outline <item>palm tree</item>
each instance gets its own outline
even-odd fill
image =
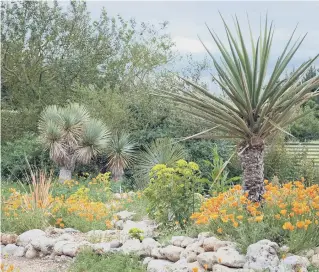
[[[56,105],[48,106],[41,114],[38,126],[40,133],[40,139],[44,146],[50,150],[50,158],[60,166],[60,171],[59,178],[60,182],[71,179],[75,166],[77,162],[85,164],[89,163],[92,158],[103,151],[107,146],[109,139],[109,131],[101,121],[91,118],[85,108],[77,104],[70,104],[65,107],[57,107]]]
[[[168,166],[173,166],[175,162],[186,157],[187,153],[182,145],[174,143],[173,139],[165,138],[160,138],[153,141],[150,146],[144,146],[144,150],[140,152],[138,161],[135,167],[135,177],[139,187],[141,188],[146,186],[149,180],[149,174],[152,168],[157,164],[164,164]]]
[[[261,29],[258,39],[254,40],[249,23],[251,49],[249,51],[244,40],[241,28],[237,19],[234,22],[236,31],[233,33],[222,17],[228,41],[224,44],[213,30],[208,29],[221,54],[220,61],[204,46],[209,54],[217,71],[217,76],[212,76],[214,80],[224,93],[225,97],[221,98],[204,88],[183,78],[184,86],[172,92],[167,92],[163,95],[181,104],[184,111],[192,115],[205,120],[211,128],[216,126],[220,134],[215,136],[238,140],[238,152],[243,169],[244,189],[252,201],[260,201],[264,192],[263,172],[264,168],[263,159],[265,139],[276,131],[281,130],[297,118],[297,113],[300,106],[312,97],[318,95],[319,79],[318,75],[302,83],[302,76],[318,57],[318,55],[302,64],[287,78],[282,80],[283,73],[292,58],[300,46],[305,37],[300,38],[293,42],[294,31],[277,60],[274,67],[271,71],[267,70],[274,31],[273,23],[269,24],[267,18],[264,25]]]
[[[111,170],[114,180],[120,180],[124,174],[124,170],[133,164],[136,159],[136,150],[137,144],[131,139],[129,134],[122,132],[116,132],[111,138],[110,144],[109,144],[107,149],[108,159],[107,167]]]

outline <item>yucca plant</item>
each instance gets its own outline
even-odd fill
[[[138,161],[134,169],[135,173],[135,178],[139,188],[143,188],[148,184],[149,178],[149,174],[152,168],[157,164],[164,164],[168,166],[172,166],[177,161],[181,159],[185,159],[187,154],[183,146],[177,143],[174,143],[174,140],[167,138],[160,138],[153,141],[149,146],[147,145],[144,146],[144,150],[139,153],[138,157]]]
[[[137,144],[133,141],[128,133],[122,132],[115,132],[111,137],[111,139],[107,149],[108,159],[107,167],[109,168],[112,174],[114,181],[121,180],[124,174],[124,170],[126,169],[134,163],[136,159],[136,152]]]
[[[318,95],[319,80],[318,76],[303,82],[301,80],[304,73],[313,63],[317,59],[318,55],[305,62],[286,78],[283,77],[285,69],[305,38],[305,35],[293,42],[295,29],[285,46],[282,53],[278,58],[274,67],[270,72],[268,67],[270,52],[273,40],[274,30],[273,22],[269,24],[266,17],[264,25],[260,29],[260,34],[257,40],[254,39],[249,23],[250,41],[250,50],[243,37],[243,33],[237,18],[234,20],[235,30],[233,33],[222,17],[226,34],[227,42],[223,43],[216,33],[212,30],[208,29],[221,54],[220,61],[204,46],[209,54],[218,74],[212,78],[224,93],[225,97],[219,97],[206,89],[184,78],[184,86],[171,92],[167,92],[163,95],[183,105],[182,109],[186,112],[205,120],[211,127],[215,127],[216,134],[211,136],[238,140],[238,151],[243,170],[244,188],[252,201],[260,201],[264,192],[263,172],[264,168],[263,159],[265,139],[278,130],[283,130],[289,124],[298,118],[297,113],[300,106],[312,97]]]
[[[49,106],[42,112],[38,125],[40,133],[40,139],[46,148],[50,149],[50,158],[60,166],[60,171],[59,180],[62,182],[72,178],[72,172],[77,162],[85,164],[89,163],[92,158],[106,149],[110,136],[109,131],[101,121],[96,119],[90,118],[88,111],[82,106],[78,104],[70,104],[65,107],[59,107],[55,105]]]

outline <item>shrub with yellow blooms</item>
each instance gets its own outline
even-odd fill
[[[241,186],[237,185],[228,191],[211,198],[204,203],[198,213],[194,213],[191,217],[196,224],[207,226],[209,230],[225,238],[233,238],[242,245],[244,249],[250,244],[262,239],[268,239],[279,243],[288,245],[291,251],[298,251],[305,248],[309,248],[319,245],[319,185],[305,186],[303,181],[290,182],[282,185],[275,185],[265,180],[266,186],[266,192],[264,195],[264,199],[261,203],[251,202],[244,193]]]

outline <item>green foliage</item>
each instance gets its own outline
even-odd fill
[[[208,160],[204,161],[207,166],[211,169],[211,174],[210,178],[207,182],[209,186],[209,190],[211,194],[223,192],[229,189],[229,188],[240,180],[240,177],[229,177],[229,172],[226,167],[231,158],[230,157],[228,161],[224,162],[223,158],[220,157],[218,153],[218,149],[217,145],[215,145],[212,150],[213,160],[212,162]]]
[[[50,225],[48,218],[46,215],[47,210],[41,209],[28,210],[24,210],[18,209],[20,210],[16,210],[14,214],[7,215],[6,213],[2,213],[1,220],[1,232],[12,232],[18,234],[20,234],[31,229],[44,229]]]
[[[201,202],[201,195],[195,194],[201,190],[201,182],[198,164],[191,162],[188,163],[184,160],[178,160],[171,168],[163,164],[159,164],[153,167],[150,173],[150,183],[143,193],[149,202],[148,207],[149,216],[164,225],[173,226],[177,223],[182,229],[189,223],[191,214],[197,209]]]
[[[163,139],[157,139],[149,146],[144,146],[144,151],[140,152],[138,161],[134,169],[135,175],[135,179],[139,188],[142,188],[148,185],[149,179],[149,174],[151,170],[155,165],[159,164],[163,164],[168,166],[172,166],[177,161],[185,157],[186,153],[182,145],[174,143],[173,139],[165,138]]]
[[[29,170],[28,161],[33,167],[48,168],[54,168],[54,166],[50,160],[49,156],[49,152],[45,151],[42,147],[35,135],[29,134],[25,134],[23,137],[12,142],[6,142],[2,144],[1,151],[1,173],[2,179],[9,180],[24,180]]]
[[[141,242],[144,238],[142,234],[144,233],[144,231],[138,228],[133,228],[129,230],[129,234],[131,238],[140,240]]]
[[[146,272],[146,268],[144,268],[139,257],[132,255],[126,254],[124,255],[116,253],[109,253],[105,255],[99,255],[94,253],[90,250],[84,250],[79,253],[76,257],[74,261],[68,271],[71,272],[95,272],[99,271],[110,272]]]

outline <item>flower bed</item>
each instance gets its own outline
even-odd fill
[[[234,239],[246,248],[250,244],[263,239],[268,239],[279,243],[288,245],[292,251],[296,251],[318,245],[319,243],[319,186],[317,185],[306,187],[302,181],[289,182],[281,186],[270,183],[266,179],[266,192],[264,196],[264,201],[260,203],[254,203],[247,199],[247,194],[243,194],[242,187],[238,185],[227,191],[209,199],[202,206],[200,212],[192,214],[192,218],[197,224],[206,226],[213,232],[222,236]]]

